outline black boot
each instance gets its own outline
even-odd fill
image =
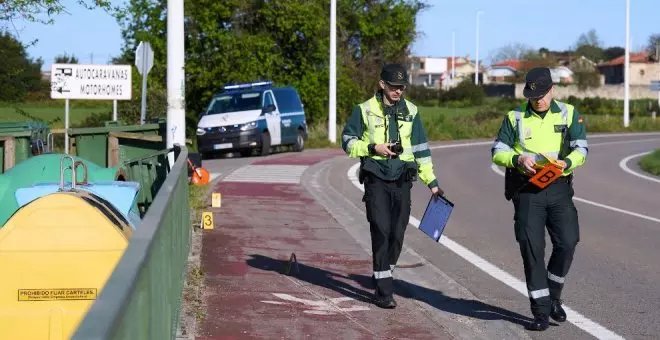
[[[375,295],[374,299],[377,306],[381,308],[391,309],[396,307],[397,305],[396,301],[394,300],[393,296],[385,296]]]
[[[566,319],[566,314],[561,305],[562,301],[557,299],[553,299],[551,302],[551,310],[550,315],[555,321],[560,322],[564,322]]]
[[[526,327],[527,330],[538,331],[543,331],[549,328],[549,319],[547,316],[543,315],[536,315],[533,321],[529,323]]]

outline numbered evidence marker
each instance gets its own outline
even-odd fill
[[[221,207],[221,193],[212,193],[212,206],[213,208],[217,208]]]
[[[213,213],[211,212],[203,212],[202,215],[201,229],[213,229],[214,227],[213,217]]]
[[[553,182],[559,178],[560,178],[563,173],[562,166],[552,157],[543,153],[540,154],[549,162],[541,168],[532,178],[530,178],[529,182],[538,187],[542,189],[546,187]]]

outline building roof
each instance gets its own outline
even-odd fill
[[[630,53],[630,63],[650,63],[649,56],[650,56],[648,52],[644,51],[645,52],[634,53]],[[625,55],[623,55],[618,57],[602,63],[598,66],[612,66],[623,65],[625,61]]]
[[[514,69],[520,69],[522,62],[523,61],[519,60],[509,59],[511,60],[506,60],[494,63],[490,66],[495,67],[500,67],[504,66],[513,68]]]

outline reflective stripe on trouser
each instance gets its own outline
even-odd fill
[[[368,220],[370,225],[372,248],[373,274],[375,282],[376,295],[383,296],[393,295],[393,285],[392,270],[400,255],[403,243],[405,231],[409,220],[410,210],[410,191],[413,184],[409,181],[386,182],[368,173],[365,179],[365,194],[364,198]]]
[[[550,299],[560,299],[564,281],[572,262],[575,248],[579,240],[579,228],[577,212],[572,200],[573,190],[570,183],[556,183],[539,192],[522,192],[513,199],[515,210],[515,237],[518,242],[523,261],[525,275],[532,313],[548,315],[550,311]],[[553,250],[546,269],[544,261],[545,249],[545,236],[546,224],[553,246]]]

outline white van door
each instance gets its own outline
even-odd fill
[[[272,91],[269,90],[264,93],[263,105],[262,108],[266,109],[270,106],[274,107],[274,110],[269,112],[268,111],[264,113],[271,141],[271,145],[274,146],[281,145],[281,118],[280,114],[279,109],[275,104]]]

